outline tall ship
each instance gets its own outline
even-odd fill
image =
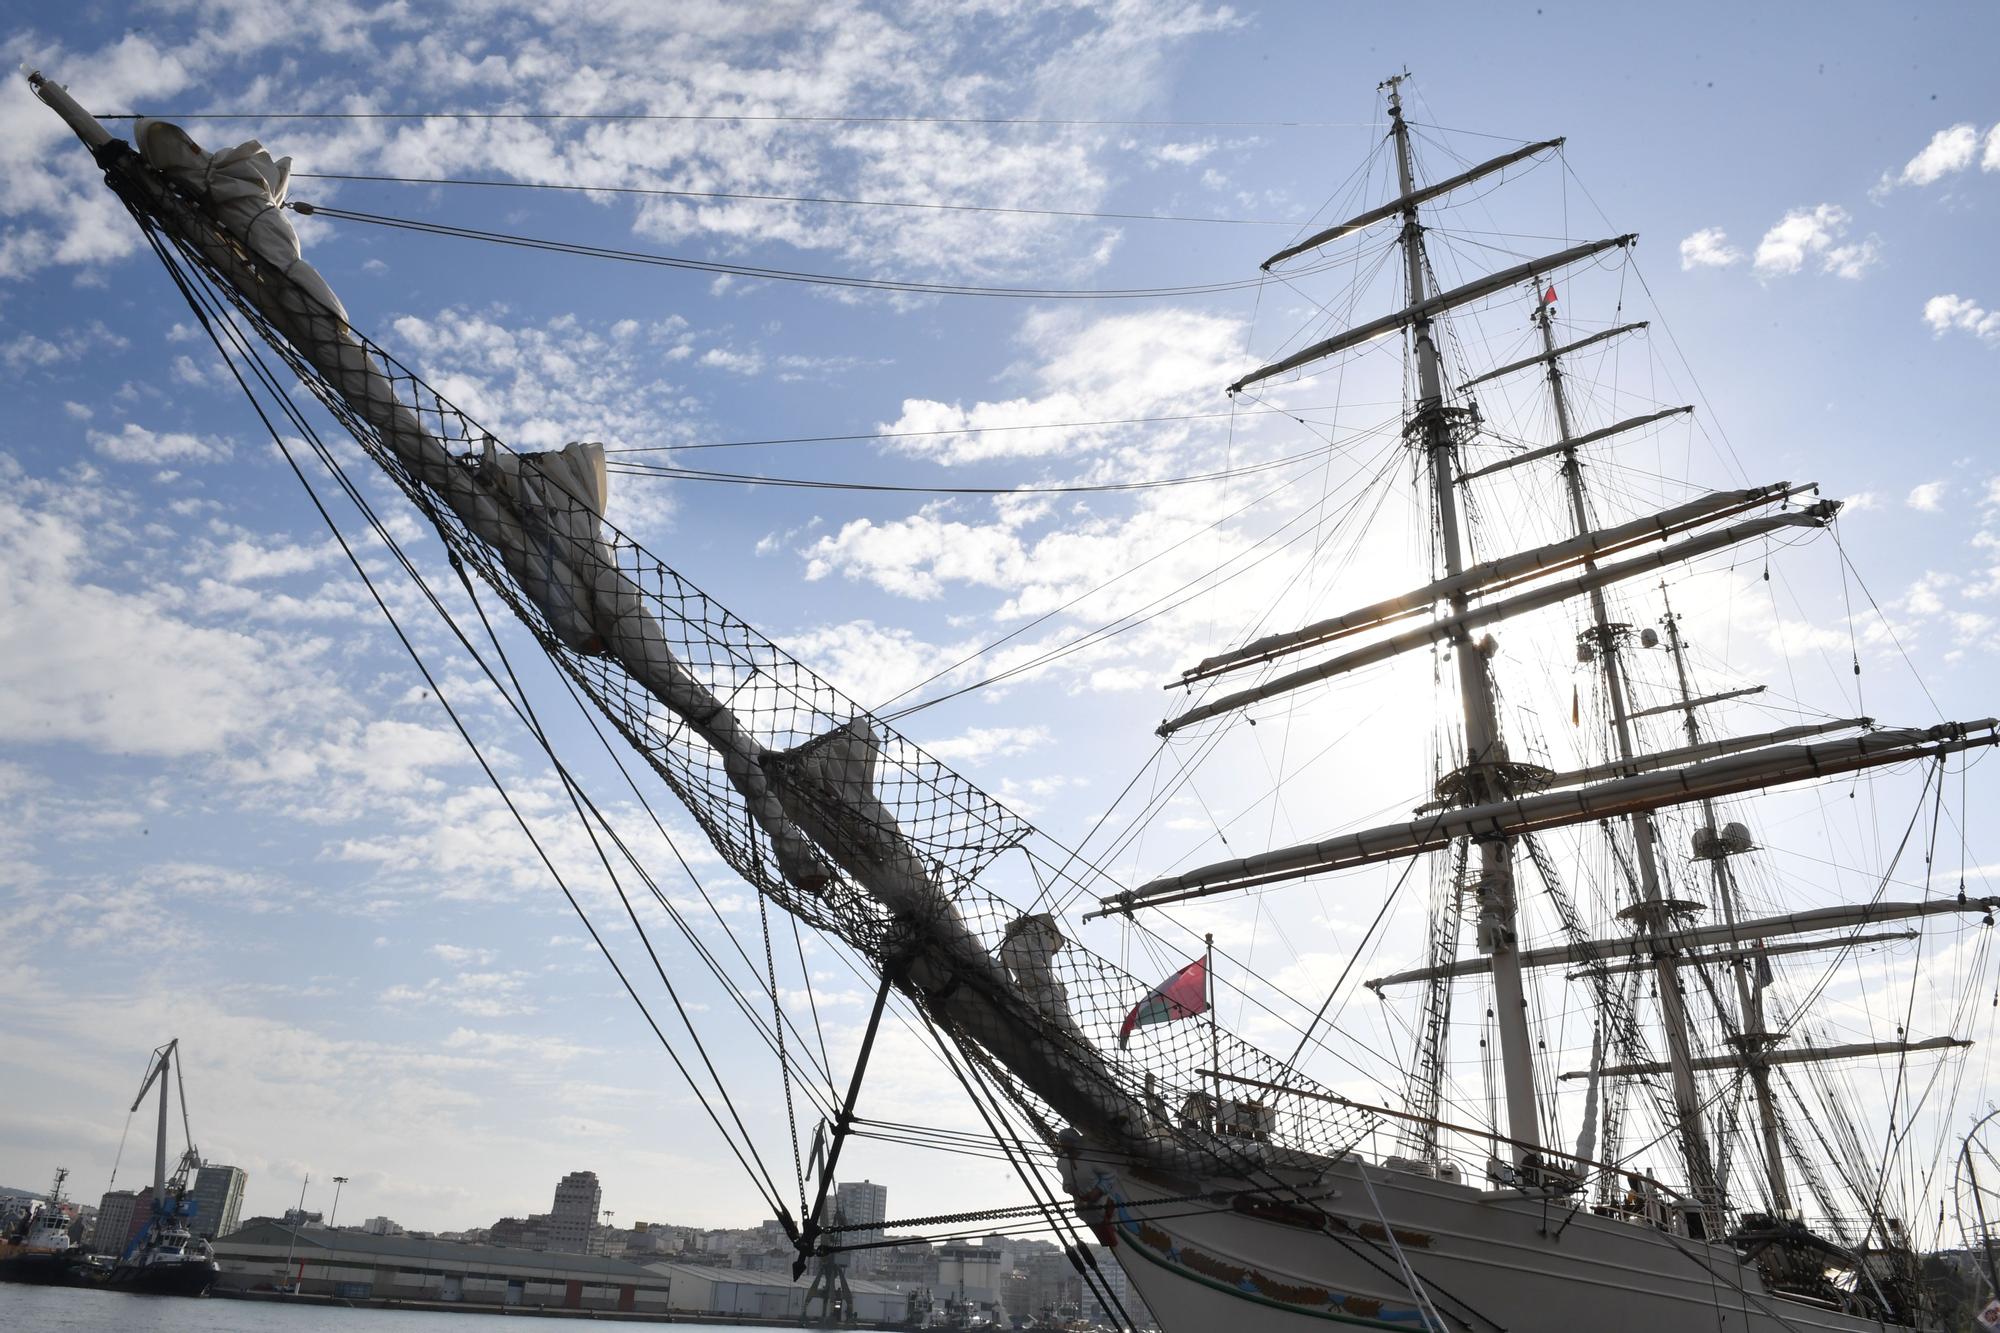
[[[0,1234],[0,1280],[36,1284],[60,1284],[67,1281],[80,1251],[69,1234],[76,1221],[76,1208],[63,1192],[68,1170],[58,1167],[47,1198],[24,1210],[4,1234]]]
[[[859,962],[876,984],[873,1008],[846,1092],[804,1075],[813,1056],[777,1001],[737,995],[777,1058],[786,1107],[803,1101],[820,1116],[808,1155],[793,1124],[797,1208],[726,1101],[702,1096],[719,1134],[779,1215],[805,1267],[852,1244],[827,1201],[886,1011],[931,1038],[986,1128],[985,1150],[1014,1166],[1028,1201],[1014,1214],[1058,1235],[1084,1281],[1121,1323],[1298,1333],[1329,1326],[1436,1331],[1617,1327],[1630,1333],[1938,1328],[1922,1259],[1938,1245],[1942,1181],[1918,1140],[1950,1120],[1945,1071],[1967,1043],[1972,1007],[1883,1001],[1884,1030],[1858,1033],[1827,991],[1841,962],[1960,933],[1977,948],[2000,901],[1944,882],[1944,839],[1973,758],[2000,739],[1995,719],[1881,725],[1853,707],[1755,712],[1761,690],[1699,647],[1691,574],[1780,567],[1799,547],[1829,538],[1841,506],[1808,481],[1692,481],[1689,470],[1618,464],[1618,450],[1694,410],[1662,402],[1612,414],[1603,390],[1615,350],[1645,332],[1625,311],[1621,278],[1634,238],[1563,236],[1544,251],[1474,266],[1493,246],[1447,248],[1439,214],[1513,183],[1563,142],[1423,171],[1423,141],[1404,111],[1404,75],[1379,89],[1385,134],[1356,181],[1376,191],[1271,257],[1264,272],[1291,281],[1361,274],[1280,354],[1226,386],[1240,403],[1275,397],[1290,378],[1317,375],[1321,390],[1400,351],[1401,402],[1375,435],[1403,525],[1378,503],[1319,535],[1324,589],[1380,536],[1404,562],[1377,596],[1217,649],[1171,681],[1179,707],[1159,728],[1180,772],[1234,727],[1304,721],[1315,708],[1381,718],[1383,701],[1427,684],[1427,710],[1390,708],[1399,756],[1335,750],[1351,768],[1428,755],[1428,786],[1398,810],[1334,812],[1308,840],[1179,867],[1136,884],[1031,826],[603,518],[610,477],[603,448],[514,453],[353,324],[327,279],[302,257],[286,211],[289,167],[254,141],[212,154],[172,123],[141,118],[118,139],[51,79],[31,84],[78,135],[271,429],[274,443],[361,493],[322,435],[312,399],[395,484],[448,550],[478,621],[463,623],[364,503],[370,525],[549,756],[621,894],[643,884],[673,910],[562,759],[484,614],[504,607],[563,680],[685,806],[727,865],[760,897]],[[1222,968],[1189,925],[1231,902],[1329,885],[1388,908],[1428,894],[1422,955],[1367,966],[1353,981],[1399,1009],[1393,1087],[1363,1097],[1352,1079],[1318,1080],[1302,1067],[1348,1014],[1346,976],[1272,1055],[1224,1029],[1214,999]],[[1753,796],[1805,801],[1818,818],[1851,820],[1862,775],[1900,768],[1922,787],[1899,851],[1893,836],[1868,876],[1828,875],[1844,897],[1802,893],[1798,876],[1775,874]],[[1179,967],[1137,977],[1082,942],[1086,921],[1108,917]],[[1523,702],[1554,687],[1563,706],[1538,713]]]

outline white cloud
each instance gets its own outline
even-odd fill
[[[494,950],[443,943],[439,943],[431,946],[428,952],[446,963],[456,966],[463,966],[469,963],[489,967],[495,960],[496,954]]]
[[[1018,339],[1030,349],[1034,364],[1022,372],[1036,390],[1032,395],[965,405],[925,399],[906,399],[899,419],[879,427],[886,434],[903,434],[893,448],[952,464],[1097,450],[1135,437],[1135,427],[1085,425],[1030,429],[1052,423],[1098,422],[1215,409],[1216,386],[1227,383],[1232,370],[1244,361],[1241,322],[1228,317],[1175,308],[1085,320],[1069,312],[1037,313],[1026,318]],[[1145,428],[1157,442],[1173,443],[1173,429],[1154,425]]]
[[[91,581],[93,548],[117,535],[120,526],[108,514],[88,512],[89,497],[66,491],[48,500],[63,512],[0,500],[0,640],[10,647],[0,658],[0,738],[14,744],[77,743],[112,753],[178,756],[211,753],[266,732],[310,701],[324,707],[329,698],[310,652],[298,651],[287,659],[284,645],[231,630],[201,626],[176,613],[171,589],[129,594]]]
[[[741,352],[718,347],[707,350],[699,359],[699,364],[741,375],[752,376],[761,372],[764,366],[764,356],[758,351]]]
[[[2000,172],[2000,123],[1996,123],[1987,133],[1980,165],[1983,172]]]
[[[1198,141],[1161,143],[1146,150],[1147,156],[1156,164],[1191,166],[1201,161],[1215,151],[1218,145],[1213,138]]]
[[[1971,164],[1979,143],[1978,131],[1972,123],[1961,123],[1936,133],[1928,144],[1904,166],[1900,178],[1901,183],[1922,186],[1930,185],[1945,175],[1962,171]]]
[[[310,170],[470,175],[747,194],[960,201],[1082,211],[1100,206],[1113,180],[1103,164],[1119,143],[1088,126],[1058,126],[1027,136],[977,118],[1008,115],[1121,116],[1150,107],[1164,87],[1174,59],[1199,37],[1241,22],[1228,8],[1187,0],[1109,0],[1062,6],[1059,23],[1037,22],[1033,7],[1001,3],[971,41],[958,7],[921,3],[881,11],[850,0],[778,5],[531,3],[521,0],[425,9],[326,0],[278,20],[266,4],[170,5],[146,30],[90,52],[32,43],[23,53],[52,71],[89,69],[91,106],[156,104],[194,85],[282,88],[291,105],[372,107],[384,86],[423,86],[453,101],[505,88],[511,105],[694,115],[693,121],[535,122],[369,122],[285,126],[269,145]],[[1117,229],[1058,217],[919,209],[857,209],[757,199],[654,198],[621,213],[638,233],[668,240],[693,236],[823,251],[869,272],[963,276],[1074,272],[1101,260]],[[47,110],[19,91],[0,106],[0,279],[58,264],[99,265],[138,252],[139,236],[79,145]],[[963,123],[772,122],[767,113],[833,114],[855,108],[965,117]],[[305,77],[293,57],[302,50],[366,52],[367,58]],[[993,70],[1025,70],[1033,77],[995,78]]]
[[[1691,270],[1699,267],[1710,268],[1731,266],[1743,258],[1741,250],[1728,244],[1726,233],[1721,227],[1703,228],[1680,241],[1680,257],[1682,270]]]
[[[230,447],[227,441],[181,432],[156,432],[128,421],[116,434],[94,430],[88,433],[89,441],[100,454],[119,462],[152,464],[178,460],[197,462],[219,461],[229,457]]]
[[[1905,504],[1912,509],[1925,512],[1936,512],[1940,510],[1947,487],[1944,481],[1929,481],[1913,487],[1906,497]]]
[[[1799,272],[1809,258],[1818,258],[1822,271],[1853,280],[1879,260],[1880,241],[1873,234],[1857,242],[1842,244],[1851,218],[1844,207],[1823,203],[1810,209],[1792,209],[1761,238],[1754,257],[1754,267],[1760,276],[1790,275]]]
[[[403,1008],[440,1004],[460,1013],[487,1018],[535,1013],[538,1005],[524,992],[524,983],[530,974],[522,972],[464,971],[451,978],[430,978],[422,986],[394,985],[379,993],[379,1002],[388,1007]]]
[[[1855,243],[1833,247],[1826,252],[1822,262],[1823,271],[1845,279],[1857,279],[1880,259],[1880,240],[1872,234]]]
[[[1955,328],[1988,342],[2000,342],[2000,311],[1986,309],[1969,299],[1953,293],[1931,297],[1924,306],[1923,317],[1938,337]]]
[[[1041,725],[976,727],[960,735],[923,743],[923,748],[934,757],[947,763],[1015,756],[1048,743],[1052,739],[1049,730]]]

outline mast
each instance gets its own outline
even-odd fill
[[[1495,1008],[1513,1164],[1519,1167],[1535,1156],[1541,1141],[1523,975],[1517,952],[1516,899],[1511,840],[1502,838],[1478,842],[1479,870],[1475,886],[1479,906],[1478,945],[1491,959]],[[1410,327],[1420,387],[1415,420],[1434,493],[1441,549],[1447,578],[1457,578],[1465,569],[1457,502],[1451,417],[1444,403],[1440,360],[1429,313],[1420,313]],[[1465,789],[1469,804],[1502,794],[1490,787],[1488,776],[1505,757],[1486,659],[1462,626],[1449,637],[1463,706]],[[1410,307],[1420,310],[1430,296],[1422,227],[1418,214],[1412,155],[1400,99],[1401,74],[1385,81],[1401,193],[1404,197],[1402,239]],[[1470,599],[1462,590],[1449,598],[1454,617],[1470,610]]]
[[[1701,1116],[1701,1097],[1694,1070],[1685,1005],[1675,964],[1669,953],[1654,946],[1654,970],[1671,1071],[1674,1102],[1691,1195],[1710,1213],[1711,1235],[1720,1230],[1722,1201]],[[1536,321],[1543,341],[1548,386],[1555,411],[1561,450],[1563,476],[1577,533],[1588,533],[1591,526],[1579,455],[1576,450],[1553,329],[1551,303],[1542,297],[1538,286]],[[1636,754],[1619,651],[1623,626],[1613,625],[1602,586],[1592,586],[1589,595],[1593,623],[1590,631],[1607,693],[1617,757],[1628,764]],[[1663,932],[1668,924],[1666,896],[1662,890],[1655,827],[1649,812],[1635,811],[1627,817],[1637,854],[1644,919],[1652,934]]]
[[[1741,1053],[1752,1083],[1765,1158],[1773,1209],[1782,1215],[1790,1210],[1791,1204],[1781,1148],[1781,1127],[1771,1087],[1768,1053],[1770,1044],[1764,1013],[1762,973],[1754,985],[1748,974],[1749,967],[1764,967],[1761,954],[1755,962],[1740,956],[1731,963],[1742,1019]],[[1691,744],[1700,742],[1700,729],[1685,661],[1683,641],[1663,582],[1664,621],[1684,717],[1684,729]],[[1715,893],[1726,925],[1734,931],[1738,918],[1737,894],[1726,854],[1708,857]],[[1713,801],[1705,798],[1700,803],[1704,828],[1717,829],[1717,814]],[[1733,947],[1744,953],[1739,941]]]

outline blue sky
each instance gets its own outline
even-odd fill
[[[1778,584],[1718,568],[1688,594],[1710,668],[1840,712],[1859,656],[1867,711],[1914,723],[1993,712],[2000,522],[1994,427],[2000,352],[2000,135],[1990,8],[1469,6],[1419,24],[1397,9],[1120,3],[937,5],[185,3],[66,9],[5,41],[96,111],[478,110],[962,117],[969,122],[236,120],[195,129],[210,148],[255,134],[302,173],[443,176],[1254,220],[1258,226],[294,180],[293,197],[352,209],[771,267],[1001,286],[1116,288],[1240,280],[1329,199],[1380,139],[1378,80],[1407,63],[1429,166],[1566,133],[1565,157],[1452,214],[1448,267],[1635,229],[1638,263],[1563,280],[1566,314],[1602,325],[1616,308],[1656,321],[1629,361],[1592,363],[1591,406],[1696,401],[1699,419],[1632,446],[1655,472],[1712,483],[1814,478],[1853,503],[1840,534],[1867,587],[1845,586],[1828,542],[1797,554]],[[182,1037],[197,1141],[252,1171],[248,1208],[272,1212],[296,1196],[299,1172],[353,1177],[341,1211],[453,1227],[542,1206],[564,1170],[597,1169],[619,1218],[748,1225],[760,1210],[394,642],[301,491],[77,146],[16,79],[0,95],[0,347],[11,407],[0,427],[0,906],[0,958],[16,1008],[0,1050],[0,1180],[33,1185],[62,1162],[90,1194],[109,1176],[127,1101],[153,1044]],[[1320,320],[1311,281],[1195,299],[1104,303],[884,297],[537,255],[314,218],[301,235],[358,324],[518,448],[600,438],[613,448],[1226,413],[1221,386]],[[951,685],[1149,605],[1325,502],[1350,499],[1383,455],[1366,439],[1262,501],[1262,477],[1138,496],[955,498],[781,490],[615,476],[613,515],[690,577],[864,701],[884,700],[1155,552],[1174,552],[1043,624]],[[908,729],[1058,838],[1075,841],[1153,753],[1161,680],[1239,634],[1405,587],[1416,542],[1400,490],[1366,543],[1310,566],[1301,547],[1049,670],[916,714]],[[1326,441],[1268,414],[1139,426],[943,435],[666,455],[724,469],[917,485],[998,486],[1171,477],[1287,455]],[[1242,733],[1114,869],[1140,879],[1199,851],[1216,822],[1274,841],[1360,816],[1421,785],[1429,683],[1390,676],[1295,730],[1301,751],[1347,735],[1333,759],[1274,803],[1260,793],[1291,758]],[[1318,996],[1351,954],[1382,889],[1371,875],[1268,905],[1198,915],[1247,966],[1239,984]],[[557,786],[404,585],[387,591],[594,907],[608,907]],[[852,1168],[892,1186],[891,1215],[1012,1200],[1005,1171],[863,1143]],[[1342,439],[1394,413],[1393,356],[1271,394]],[[1886,778],[1845,844],[1796,806],[1770,841],[1878,874],[1915,789]],[[878,1115],[969,1123],[927,1056],[899,1034],[884,1057]],[[698,980],[691,984],[768,1143],[783,1143],[772,1072]],[[808,955],[838,1068],[865,1012],[864,983],[817,946]],[[1469,363],[1502,361],[1525,327],[1506,311],[1466,325]],[[1106,922],[1084,938],[1146,974],[1169,959]],[[1318,1073],[1376,1093],[1392,1068],[1331,1054]],[[693,858],[730,915],[754,930],[754,906],[709,857]],[[397,536],[436,567],[413,511],[378,487]],[[970,124],[1006,118],[1191,122],[1168,126]],[[1405,912],[1382,956],[1410,957],[1421,927]],[[1545,676],[1547,717],[1566,716],[1570,678]],[[1359,312],[1390,308],[1381,283],[1352,287]],[[1772,881],[1836,890],[1802,861]],[[1357,1017],[1356,1046],[1394,1043]],[[1346,197],[1383,198],[1380,172]]]

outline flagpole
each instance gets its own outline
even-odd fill
[[[1210,1020],[1212,1053],[1210,1070],[1215,1071],[1215,1098],[1214,1129],[1219,1133],[1222,1127],[1219,1034],[1215,1005],[1215,990],[1213,968],[1213,934],[1208,932],[1205,937],[1204,980],[1206,1006]]]

